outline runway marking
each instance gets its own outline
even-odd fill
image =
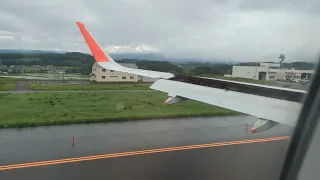
[[[147,154],[166,152],[186,150],[204,148],[214,147],[225,146],[243,144],[257,143],[262,142],[266,142],[282,140],[288,140],[290,136],[279,136],[281,137],[265,138],[261,139],[243,140],[236,141],[224,142],[205,144],[193,145],[183,146],[164,148],[145,150],[126,152],[108,154],[89,156],[80,157],[74,158],[70,158],[54,160],[43,161],[26,163],[18,164],[6,165],[0,166],[0,171],[5,170],[22,168],[51,165],[67,163],[83,161],[102,159],[129,156]]]

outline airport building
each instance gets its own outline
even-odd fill
[[[110,70],[103,68],[97,63],[95,62],[92,67],[92,71],[90,80],[92,81],[101,82],[154,82],[155,80],[156,79],[152,78],[141,76],[136,75],[123,72],[116,71]],[[131,68],[138,69],[137,65],[133,63],[118,63],[121,65],[125,67]]]
[[[290,69],[286,69],[280,68],[280,63],[260,63],[260,65],[258,66],[233,66],[232,73],[232,77],[236,77],[252,79],[261,80],[298,80],[309,79],[314,71],[312,70],[297,70],[292,68]]]

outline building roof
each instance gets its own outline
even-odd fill
[[[121,65],[128,68],[138,69],[138,66],[134,63],[118,63]],[[97,67],[101,67],[96,61],[93,66]]]
[[[128,68],[138,69],[138,66],[134,63],[118,63],[121,65]]]

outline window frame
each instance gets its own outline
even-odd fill
[[[307,93],[304,98],[302,102],[302,107],[288,148],[279,179],[282,180],[294,180],[298,179],[301,170],[307,170],[311,168],[309,163],[304,162],[306,155],[310,155],[309,147],[316,143],[320,141],[320,137],[316,136],[313,136],[318,127],[318,122],[320,118],[320,114],[319,110],[320,106],[320,82],[320,63],[320,57],[313,76]],[[315,174],[310,175],[316,177],[320,175],[320,172],[314,171]],[[312,158],[316,158],[320,161],[319,157],[318,155],[312,156]]]

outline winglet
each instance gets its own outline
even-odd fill
[[[108,62],[113,61],[112,58],[106,56],[106,55],[102,50],[95,40],[88,31],[85,26],[82,22],[76,22],[85,40],[89,47],[92,54],[97,62]]]
[[[107,53],[104,53],[103,51],[88,31],[85,26],[82,22],[76,22],[88,46],[92,53],[97,64],[106,69],[111,70],[133,74],[159,79],[168,79],[174,77],[174,75],[170,73],[147,70],[137,69],[125,67],[121,65],[114,61],[112,57]]]

